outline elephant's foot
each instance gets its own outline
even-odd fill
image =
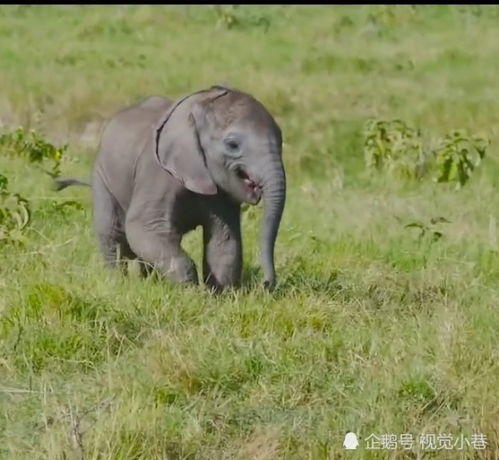
[[[166,271],[165,276],[176,283],[183,284],[198,284],[198,276],[196,267],[194,262],[191,258],[180,256],[170,258],[168,269]]]

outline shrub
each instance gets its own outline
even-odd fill
[[[20,127],[12,131],[8,131],[0,135],[0,152],[5,155],[14,156],[18,156],[26,158],[32,163],[42,164],[45,160],[52,163],[51,167],[47,170],[43,168],[41,169],[53,178],[60,176],[60,169],[63,156],[67,150],[68,145],[64,145],[60,147],[55,146],[44,139],[40,134],[33,130],[28,130]]]
[[[24,244],[24,233],[31,219],[31,213],[28,200],[16,193],[13,193],[8,190],[8,178],[0,174],[0,246],[11,243]]]
[[[430,148],[424,145],[420,129],[416,130],[401,120],[396,119],[391,121],[379,120],[370,120],[366,123],[364,131],[364,155],[366,166],[369,170],[383,171],[407,178],[414,179],[420,179],[431,174],[437,183],[456,183],[457,188],[463,187],[484,158],[490,144],[489,140],[479,136],[470,134],[465,130],[453,130],[437,143],[436,148]]]
[[[479,136],[470,136],[465,130],[457,130],[447,134],[435,151],[438,169],[438,175],[436,179],[438,183],[455,182],[457,188],[463,187],[469,180],[473,172],[479,165],[485,156],[489,141]]]
[[[381,170],[384,169],[391,173],[413,178],[420,176],[424,158],[423,149],[420,131],[408,126],[404,121],[396,119],[391,121],[375,120],[369,120],[366,124],[364,132],[364,153],[366,164],[369,169]]]

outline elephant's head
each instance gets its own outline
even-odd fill
[[[155,146],[157,158],[162,167],[184,184],[186,188],[198,194],[213,195],[221,190],[238,202],[256,205],[263,196],[264,205],[264,216],[261,241],[262,261],[266,287],[273,287],[275,282],[274,247],[285,203],[286,193],[286,178],[282,160],[282,137],[280,127],[263,105],[247,93],[218,86],[192,94],[177,101],[160,120],[160,124],[155,134]]]

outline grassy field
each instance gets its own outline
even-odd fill
[[[0,150],[0,173],[9,179],[8,189],[28,199],[33,218],[25,231],[25,246],[7,243],[0,246],[0,459],[455,459],[499,459],[499,229],[499,161],[499,10],[497,6],[285,6],[226,8],[193,6],[0,6],[0,128],[4,131],[20,126],[37,131],[50,143],[70,145],[61,165],[63,175],[89,176],[103,121],[119,108],[152,94],[176,97],[221,82],[248,91],[267,105],[282,127],[289,190],[276,250],[279,285],[271,295],[260,290],[259,245],[260,206],[244,212],[244,289],[217,298],[202,288],[178,288],[163,282],[109,272],[103,268],[92,229],[90,190],[76,187],[56,194],[51,188],[51,178],[35,164]],[[426,145],[434,145],[454,128],[485,137],[491,142],[484,160],[461,190],[428,177],[415,181],[365,167],[363,129],[368,120],[400,119],[421,131]],[[419,444],[433,434],[441,448],[444,434],[471,442],[448,450]],[[200,264],[201,232],[189,233],[183,245]],[[383,449],[369,449],[368,436],[396,435],[396,449],[384,440]],[[355,431],[361,444],[355,452],[342,448],[346,432]],[[415,221],[429,227],[421,239],[418,228],[405,227]],[[486,435],[487,449],[479,449],[476,435]],[[413,435],[414,446],[401,443],[402,435]],[[440,217],[450,222],[431,225],[431,219]],[[433,240],[431,231],[440,231],[443,237]],[[70,199],[80,206],[62,207]]]

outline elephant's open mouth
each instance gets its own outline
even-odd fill
[[[244,169],[241,167],[237,167],[235,171],[237,176],[243,183],[246,191],[249,197],[249,202],[256,204],[259,202],[262,195],[262,190],[261,186],[251,179]]]

